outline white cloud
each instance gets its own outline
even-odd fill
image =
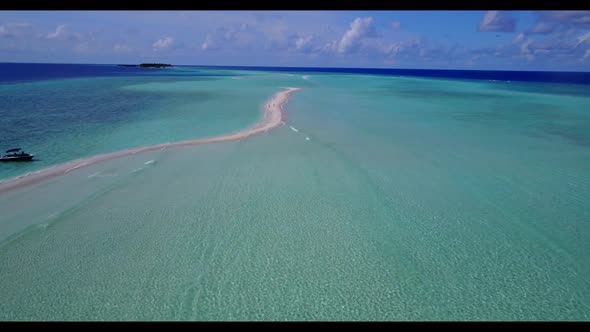
[[[29,23],[18,22],[20,23],[15,23],[9,24],[12,26],[18,28],[28,28],[33,26]]]
[[[244,23],[227,26],[222,26],[218,28],[213,32],[207,34],[205,40],[201,45],[201,49],[206,51],[227,48],[240,48],[242,49],[250,47],[255,41],[257,33],[260,34],[260,32],[254,30],[250,24]]]
[[[260,30],[266,34],[268,39],[285,40],[288,29],[288,23],[281,19],[273,19],[260,24]]]
[[[56,30],[47,34],[46,38],[51,39],[56,39],[65,36],[66,32],[65,27],[67,26],[63,25],[58,25],[56,28]]]
[[[364,38],[369,37],[375,37],[377,36],[372,17],[366,17],[364,18],[356,18],[350,25],[350,29],[345,32],[340,41],[337,48],[337,53],[350,53],[354,52],[359,48],[361,43]]]
[[[583,35],[582,35],[578,37],[577,38],[578,41],[575,46],[576,47],[581,44],[590,39],[590,31],[588,31],[588,32]]]
[[[542,14],[540,18],[543,20],[547,20],[561,24],[572,26],[579,28],[585,29],[590,28],[590,11],[574,10],[559,10],[557,11],[549,11]]]
[[[402,49],[402,43],[398,42],[392,44],[384,46],[382,50],[386,55],[390,55],[393,56],[399,53]]]
[[[31,24],[27,23],[5,23],[7,24],[0,25],[0,37],[12,37],[21,36],[25,34],[30,31],[32,27]]]
[[[525,31],[526,34],[531,35],[533,34],[548,35],[555,33],[562,34],[559,38],[570,37],[568,34],[579,32],[579,29],[586,30],[590,28],[590,11],[567,11],[564,10],[560,11],[542,11],[536,12],[537,19],[535,25],[529,29]]]
[[[535,49],[533,52],[534,55],[541,54],[541,55],[543,54],[547,54],[551,53],[551,51],[546,49],[544,49],[538,48],[540,49]]]
[[[534,41],[530,38],[529,38],[521,45],[520,50],[521,55],[525,56],[529,61],[533,60],[534,58],[534,56],[531,52],[531,51],[529,47],[532,43]]]
[[[128,45],[118,43],[113,46],[113,51],[116,53],[128,53],[132,51],[132,50]]]
[[[259,29],[262,34],[265,41],[265,49],[271,51],[286,50],[292,45],[294,41],[297,37],[293,33],[289,33],[288,24],[283,20],[278,20],[274,19],[265,22],[259,26]]]
[[[512,41],[513,44],[517,44],[523,41],[526,37],[527,36],[523,33],[519,33]]]
[[[493,55],[497,58],[502,57],[516,59],[522,59],[541,63],[545,62],[546,65],[569,63],[576,61],[581,61],[587,47],[585,45],[590,38],[590,34],[577,35],[574,30],[569,29],[567,30],[557,30],[550,34],[537,39],[530,38],[526,31],[517,35],[512,41],[500,44],[495,47],[495,54],[492,49],[482,50],[485,55]],[[584,47],[578,46],[584,42]]]
[[[213,36],[210,34],[208,34],[205,40],[201,46],[201,49],[204,50],[210,50],[215,49],[214,45]]]
[[[590,57],[590,48],[586,50],[584,56],[583,55],[582,59],[586,59],[586,58]]]
[[[320,50],[320,51],[325,52],[331,52],[336,51],[338,45],[338,41],[336,39],[325,44]]]
[[[174,44],[174,39],[171,37],[166,37],[156,41],[152,46],[154,50],[155,51],[160,50],[167,49],[173,46]]]
[[[512,32],[514,31],[516,20],[509,14],[504,12],[496,11],[487,11],[484,16],[480,22],[478,30],[484,32]]]
[[[397,21],[393,21],[391,24],[391,27],[395,30],[399,29],[401,27],[401,23]]]
[[[557,28],[557,24],[542,21],[538,21],[532,28],[527,31],[528,34],[548,34],[552,32]]]
[[[308,35],[310,36],[303,37],[299,37],[295,42],[295,49],[298,51],[302,51],[307,50],[310,48],[313,37],[312,35]]]
[[[70,41],[79,41],[83,39],[84,39],[82,34],[75,32],[71,32],[67,29],[65,24],[61,24],[56,27],[55,31],[47,33],[44,38],[51,40]]]

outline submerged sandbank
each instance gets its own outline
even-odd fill
[[[143,152],[159,150],[170,147],[176,147],[240,140],[258,134],[265,132],[284,124],[284,111],[283,107],[287,102],[291,93],[300,90],[300,88],[286,88],[286,89],[273,95],[265,104],[263,117],[258,123],[247,129],[234,133],[215,137],[189,140],[167,143],[144,147],[128,149],[94,156],[68,162],[47,168],[36,172],[23,175],[0,182],[0,194],[21,187],[34,184],[47,179],[63,175],[71,171],[100,162]]]

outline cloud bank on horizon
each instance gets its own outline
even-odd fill
[[[2,11],[0,15],[0,62],[123,63],[156,62],[202,65],[371,67],[382,68],[500,69],[513,70],[561,70],[590,71],[590,11],[378,11],[374,12],[334,11],[278,11],[274,12],[218,11],[165,11],[159,12],[93,11]]]

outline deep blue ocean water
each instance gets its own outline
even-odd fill
[[[481,80],[513,81],[536,82],[559,83],[579,84],[590,85],[590,72],[566,72],[544,71],[500,71],[478,70],[442,70],[420,69],[390,69],[368,68],[325,68],[303,67],[257,67],[235,66],[201,66],[204,68],[214,68],[240,70],[257,70],[287,72],[304,72],[356,74],[384,75],[389,76],[403,76],[437,78]]]
[[[199,76],[199,71],[192,66],[188,72],[178,67],[173,69],[171,68],[153,68],[125,67],[114,64],[53,64],[31,63],[0,63],[0,82],[3,83],[44,80],[72,78],[95,77],[155,76]],[[207,74],[207,76],[216,76],[218,75]]]
[[[175,67],[178,69],[191,68],[191,75],[195,74],[194,68],[265,71],[288,72],[305,72],[382,75],[391,76],[403,76],[462,79],[512,81],[559,83],[579,84],[590,85],[590,72],[562,72],[540,71],[497,71],[475,70],[437,70],[415,69],[389,69],[367,68],[327,68],[305,67],[278,67],[234,66],[189,66],[183,65]],[[125,67],[106,64],[53,64],[31,63],[0,63],[0,82],[81,77],[129,76],[144,75],[183,75],[184,72],[176,70],[153,68]]]

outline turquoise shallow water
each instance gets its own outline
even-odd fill
[[[457,81],[359,75],[302,74],[293,76],[257,72],[238,80],[227,77],[203,84],[198,80],[126,82],[122,90],[137,93],[171,95],[219,94],[220,98],[201,102],[202,107],[162,107],[149,102],[152,111],[136,115],[112,134],[145,145],[152,141],[140,135],[154,128],[150,139],[167,141],[194,131],[196,136],[237,129],[255,122],[264,100],[284,86],[304,87],[287,105],[287,125],[247,140],[150,152],[93,165],[30,187],[0,195],[0,295],[0,319],[12,320],[588,320],[590,315],[590,264],[585,254],[590,251],[590,120],[590,100],[577,86],[477,81]],[[249,111],[243,119],[225,127],[225,120]],[[210,112],[218,106],[225,111],[222,115]],[[175,112],[166,117],[158,113],[171,109]],[[158,119],[150,128],[150,116]]]
[[[0,140],[3,149],[19,147],[37,156],[37,162],[22,164],[2,164],[0,168],[0,180],[35,171],[71,160],[124,149],[180,140],[215,136],[240,130],[257,122],[261,114],[260,104],[278,89],[266,82],[264,74],[251,78],[263,83],[254,86],[243,78],[255,73],[226,72],[223,77],[216,71],[191,71],[181,68],[179,76],[117,77],[81,78],[27,82],[15,84],[0,84],[0,130],[3,134]],[[199,76],[186,77],[190,73]]]

